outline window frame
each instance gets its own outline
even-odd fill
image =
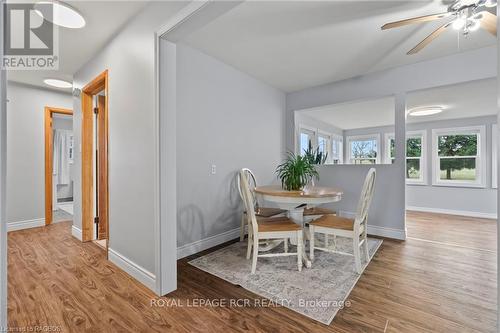
[[[308,126],[302,125],[301,124],[298,128],[297,137],[296,154],[302,156],[301,146],[301,142],[300,138],[302,133],[309,134],[313,149],[316,149],[317,145],[317,129]]]
[[[381,137],[380,133],[375,133],[373,134],[357,135],[347,136],[346,139],[346,150],[347,164],[354,165],[360,165],[354,163],[351,154],[351,142],[356,141],[362,141],[375,140],[377,148],[376,153],[377,155],[375,159],[375,165],[377,164],[381,164],[381,149],[380,145]]]
[[[427,185],[427,134],[427,130],[422,130],[406,131],[405,154],[405,166],[408,159],[420,159],[420,178],[416,179],[406,178],[406,183],[409,185]],[[406,156],[407,140],[411,138],[421,138],[421,157],[410,157]],[[385,133],[385,164],[392,164],[392,159],[390,155],[390,140],[395,138],[395,133]]]
[[[441,128],[432,130],[432,185],[436,186],[455,187],[468,187],[483,188],[485,187],[486,173],[486,162],[487,158],[486,143],[486,126],[483,125],[479,126],[460,127],[450,128]],[[438,155],[438,136],[447,135],[469,135],[474,134],[478,135],[477,145],[477,152],[475,157],[476,161],[476,181],[444,180],[439,178],[440,170],[440,158]]]
[[[330,152],[332,156],[330,163],[332,165],[344,164],[344,155],[343,142],[344,144],[343,136],[338,134],[331,134],[331,147]],[[336,142],[338,151],[338,159],[337,157],[338,162],[337,164],[333,163],[334,158],[333,160],[334,155],[333,154],[333,150],[334,142]]]
[[[329,133],[318,129],[316,135],[316,147],[319,147],[319,143],[320,137],[323,137],[327,139],[326,142],[327,140],[326,152],[328,153],[327,158],[325,162],[325,164],[332,164],[330,163],[332,152],[332,135]]]
[[[492,162],[491,173],[492,171],[491,180],[491,186],[494,190],[498,188],[498,124],[492,124],[491,129],[492,129],[491,136],[491,152]]]

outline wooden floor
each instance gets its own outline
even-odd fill
[[[232,285],[188,265],[186,258],[178,262],[178,290],[159,301],[154,294],[105,259],[103,251],[91,242],[82,244],[71,236],[70,224],[65,222],[44,227],[8,233],[8,317],[10,328],[20,328],[51,326],[61,332],[151,332],[158,331],[181,332],[426,332],[494,332],[496,315],[496,221],[434,214],[408,212],[408,240],[404,242],[386,240],[349,296],[351,306],[340,311],[330,326],[323,325],[285,308],[193,306],[196,300],[243,299],[254,300],[260,298],[240,287]],[[163,306],[151,306],[152,300]]]

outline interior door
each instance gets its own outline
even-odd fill
[[[98,94],[97,131],[97,144],[98,148],[97,157],[97,187],[98,199],[97,197],[98,226],[97,239],[101,240],[108,239],[108,179],[108,167],[107,158],[108,154],[107,121],[106,97]]]

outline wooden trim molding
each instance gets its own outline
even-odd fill
[[[91,241],[93,237],[94,215],[93,211],[94,203],[94,192],[93,177],[94,159],[93,155],[94,149],[93,144],[94,122],[94,110],[93,97],[104,90],[105,98],[99,98],[98,109],[98,136],[99,152],[97,155],[97,165],[98,169],[97,188],[99,200],[97,203],[99,212],[99,233],[103,235],[98,239],[109,239],[108,216],[109,209],[108,180],[108,81],[108,71],[105,70],[83,88],[81,97],[82,109],[82,135],[81,139],[82,149],[81,157],[82,163],[82,241]]]
[[[45,225],[48,225],[52,223],[53,213],[52,215],[53,203],[52,197],[53,195],[53,148],[53,135],[52,131],[53,115],[54,113],[68,115],[73,115],[73,111],[69,109],[58,108],[46,106],[45,109],[44,123],[45,141]]]

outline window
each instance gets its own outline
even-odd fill
[[[485,172],[481,154],[485,151],[485,126],[467,128],[447,129],[433,130],[433,153],[434,175],[434,184],[439,185],[462,186],[482,186]]]
[[[331,142],[330,136],[322,133],[319,133],[317,137],[317,146],[320,152],[321,152],[325,155],[327,155],[327,163],[330,158],[331,158],[331,154],[330,150]]]
[[[334,135],[332,138],[332,142],[331,146],[332,146],[330,163],[333,164],[342,164],[343,162],[343,140],[341,136]]]
[[[406,177],[407,183],[424,183],[425,181],[424,177],[425,169],[425,131],[420,131],[416,132],[407,132],[406,149]],[[390,164],[395,162],[395,145],[394,134],[386,134],[386,162]]]
[[[379,160],[379,147],[380,135],[368,135],[366,136],[352,136],[347,138],[348,143],[347,147],[349,155],[349,164],[377,164]]]
[[[299,151],[298,153],[303,156],[310,146],[312,147],[314,141],[315,133],[314,131],[309,129],[302,128],[300,129],[299,144]]]

